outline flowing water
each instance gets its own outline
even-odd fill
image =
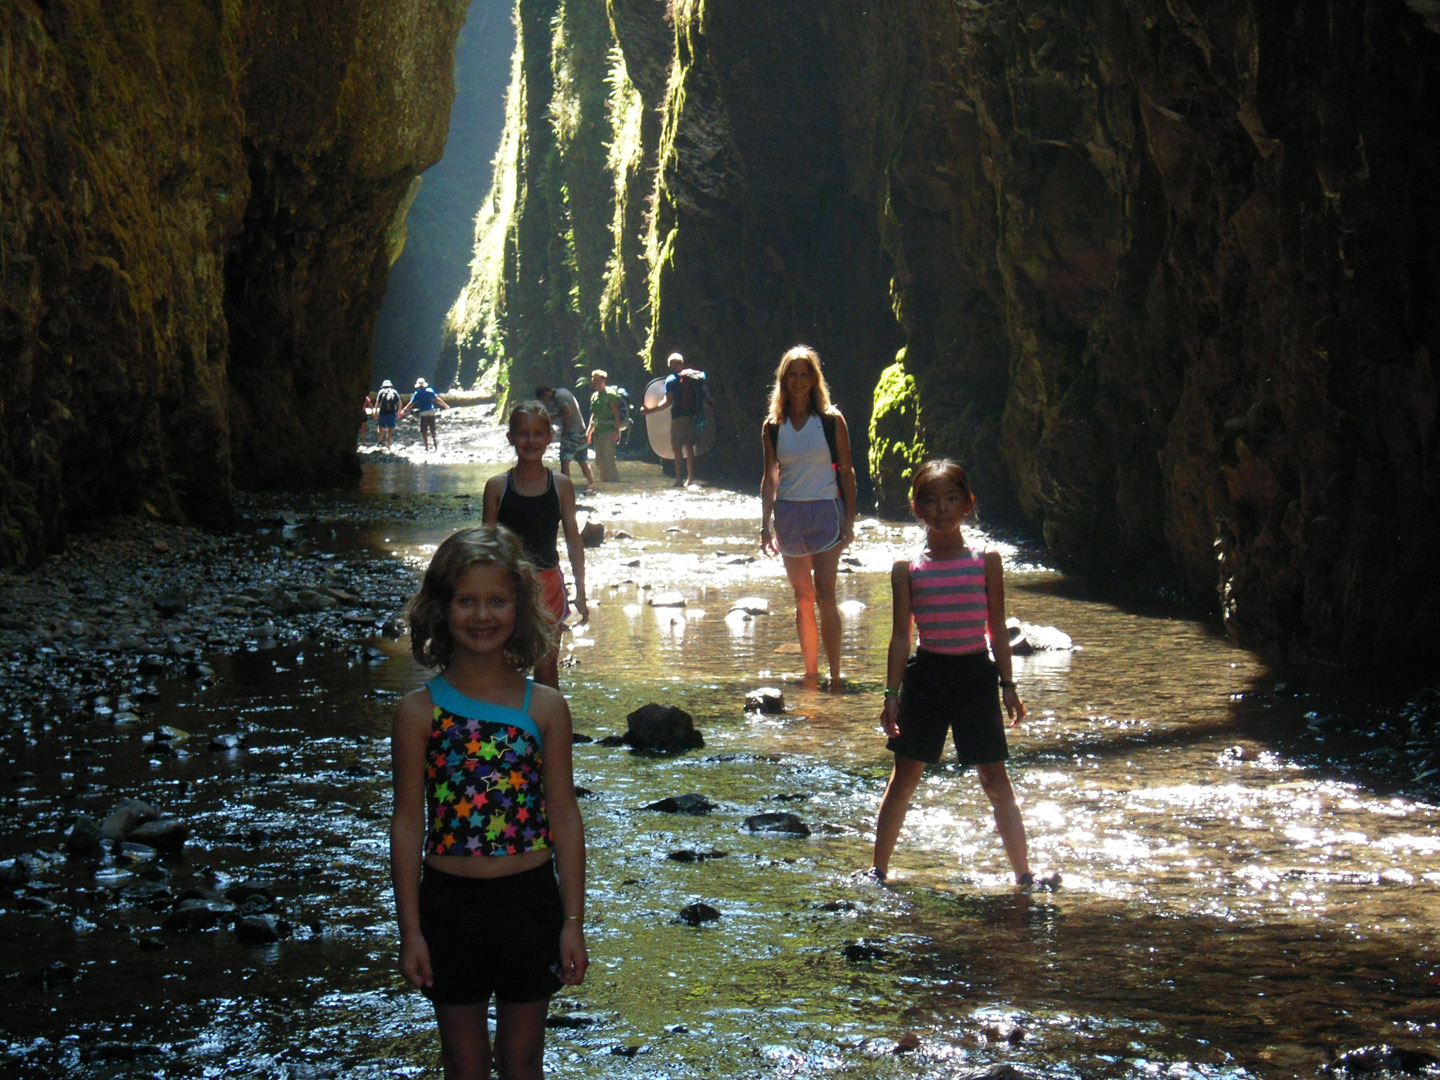
[[[1119,606],[1087,597],[1071,582],[1007,549],[1010,614],[1070,633],[1079,649],[1018,659],[1015,672],[1033,717],[1011,733],[1012,768],[1037,868],[1061,871],[1058,892],[1015,892],[977,780],[952,765],[931,769],[918,792],[885,889],[857,882],[889,764],[877,721],[889,624],[888,565],[919,536],[913,527],[866,522],[841,578],[846,688],[836,695],[802,687],[783,569],[756,553],[757,500],[714,490],[669,492],[653,466],[622,462],[631,484],[580,502],[612,535],[587,555],[593,620],[568,640],[564,682],[581,735],[575,758],[589,840],[589,979],[554,1002],[546,1065],[551,1077],[954,1077],[1004,1062],[1042,1077],[1312,1077],[1338,1053],[1369,1044],[1435,1049],[1440,978],[1437,808],[1317,770],[1286,750],[1311,706],[1205,623],[1165,606]],[[83,757],[61,731],[9,739],[4,750],[21,780],[4,807],[3,857],[37,850],[34,832],[76,808],[102,812],[122,795],[148,800],[194,827],[183,858],[160,869],[54,861],[48,880],[73,920],[10,908],[0,913],[0,948],[26,960],[5,963],[2,1071],[36,1077],[438,1077],[429,1006],[397,979],[386,863],[389,715],[398,696],[424,678],[400,643],[377,638],[383,660],[276,647],[219,660],[214,687],[169,686],[144,721],[189,733],[168,754],[124,727]],[[450,526],[378,517],[394,493],[439,492],[478,499],[489,465],[369,464],[359,497],[377,506],[373,525],[312,527],[315,544],[368,549],[414,577]],[[169,936],[145,904],[116,905],[117,889],[158,876],[169,889],[266,879],[281,898],[294,934],[272,946],[244,946],[227,930]],[[680,705],[695,717],[706,747],[677,757],[641,756],[597,740],[624,732],[627,712],[648,701]],[[811,827],[806,838],[747,832],[749,814],[793,812]],[[699,817],[644,810],[651,801],[695,791],[718,806]],[[744,693],[766,684],[784,689],[786,713],[747,716]],[[695,901],[715,907],[720,918],[696,928],[677,915]],[[767,598],[770,614],[731,614],[734,600]],[[213,735],[245,732],[240,750],[206,750]],[[33,978],[58,958],[71,974],[38,986]],[[684,609],[646,602],[671,589],[684,594]]]

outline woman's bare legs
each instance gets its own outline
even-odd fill
[[[836,588],[839,562],[843,550],[839,544],[812,557],[815,595],[819,610],[819,627],[830,670],[831,690],[839,690],[841,675],[841,651],[842,625],[837,602]]]
[[[836,590],[838,567],[842,549],[838,546],[811,556],[783,556],[786,571],[794,594],[796,606],[796,628],[807,677],[818,678],[819,651],[822,640],[829,665],[832,688],[838,688],[841,675],[841,654],[842,624],[838,609]],[[818,624],[816,614],[817,604],[819,611]]]
[[[818,679],[819,630],[815,615],[816,587],[812,575],[812,556],[784,556],[783,561],[794,594],[796,607],[795,621],[806,677]]]

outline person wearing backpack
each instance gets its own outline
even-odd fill
[[[590,420],[586,435],[595,451],[597,480],[603,483],[619,482],[620,478],[616,464],[616,450],[623,421],[621,402],[616,394],[607,389],[608,372],[596,368],[591,374],[592,397],[590,403]]]
[[[423,447],[427,450],[432,447],[438,451],[437,412],[436,405],[446,409],[451,408],[423,378],[417,378],[415,385],[415,389],[410,402],[402,409],[399,419],[403,419],[412,409],[418,413]]]
[[[659,403],[641,411],[647,414],[669,408],[671,412],[670,439],[675,465],[675,488],[693,485],[700,423],[702,423],[708,391],[704,371],[686,365],[682,354],[675,352],[668,357],[669,374],[664,382],[664,393]],[[681,473],[682,460],[686,468],[683,480]]]
[[[394,431],[396,427],[401,406],[401,398],[390,379],[385,379],[376,397],[377,441],[380,446],[387,448],[391,446]]]
[[[852,542],[857,505],[856,482],[846,421],[831,401],[817,351],[799,344],[785,353],[776,371],[768,413],[762,425],[763,471],[761,489],[762,521],[760,545],[765,555],[781,555],[796,601],[796,624],[807,683],[818,684],[818,653],[822,642],[829,664],[831,692],[840,691],[842,630],[836,595],[838,565],[843,550]]]

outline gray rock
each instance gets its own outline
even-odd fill
[[[811,828],[794,814],[779,812],[752,815],[744,820],[744,827],[753,832],[776,832],[805,837],[811,836]]]
[[[190,597],[184,589],[177,587],[169,587],[162,590],[152,598],[152,604],[162,617],[169,618],[186,612],[190,604]]]
[[[707,814],[717,806],[704,796],[696,793],[689,794],[668,797],[647,805],[643,809],[671,813],[698,815]]]
[[[1027,623],[1012,618],[1007,621],[1013,656],[1028,656],[1039,652],[1058,651],[1072,651],[1075,647],[1070,636],[1053,627]]]
[[[232,909],[228,904],[199,898],[187,898],[178,902],[163,923],[164,929],[173,933],[192,933],[211,929],[219,925],[222,920],[228,920],[232,913]]]
[[[148,845],[165,855],[179,852],[190,835],[190,828],[178,819],[168,818],[146,823],[139,826],[131,833],[128,839],[135,843]]]
[[[675,752],[703,747],[704,739],[700,732],[694,728],[693,716],[678,707],[649,703],[627,715],[627,731],[623,739],[624,743],[635,749],[659,752]]]
[[[667,860],[683,863],[690,863],[703,862],[715,859],[728,857],[728,852],[720,851],[699,852],[693,850],[685,849],[671,852],[666,855]]]
[[[721,912],[707,904],[698,902],[687,906],[678,913],[680,920],[692,926],[697,926],[718,920],[721,916]]]
[[[289,933],[290,927],[279,915],[272,913],[258,913],[244,916],[237,921],[235,931],[238,939],[243,943],[250,945],[272,944]]]
[[[65,847],[68,852],[75,855],[99,854],[102,837],[100,823],[87,816],[78,816],[65,835]]]
[[[852,962],[860,962],[882,960],[888,957],[889,953],[885,949],[862,940],[846,946],[843,952],[846,959]]]
[[[301,589],[295,593],[295,602],[303,612],[315,612],[327,610],[336,607],[338,602],[334,597],[320,591],[312,589]]]
[[[106,840],[121,840],[127,838],[139,825],[159,819],[161,813],[151,805],[135,799],[124,799],[117,803],[101,825],[101,835]]]

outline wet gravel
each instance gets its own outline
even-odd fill
[[[0,681],[4,686],[4,716],[11,722],[58,722],[78,712],[111,709],[125,699],[138,703],[154,695],[156,681],[165,678],[206,679],[209,675],[207,656],[308,639],[344,649],[384,628],[396,633],[397,619],[413,580],[403,567],[374,556],[342,557],[316,551],[304,534],[314,515],[278,514],[255,507],[235,531],[219,534],[132,518],[113,521],[104,533],[76,537],[66,551],[33,570],[0,572]]]
[[[417,583],[415,570],[386,554],[357,544],[341,553],[323,541],[334,528],[374,521],[472,523],[480,517],[479,498],[417,493],[366,496],[351,490],[314,494],[240,494],[234,527],[219,533],[137,517],[115,518],[97,532],[72,536],[67,549],[36,568],[0,571],[0,725],[54,724],[81,715],[107,716],[153,699],[161,679],[210,679],[209,658],[276,645],[312,642],[322,649],[359,650],[378,632],[398,636],[402,607]],[[367,443],[359,449],[362,462],[449,463],[503,462],[507,446],[488,404],[455,408],[442,417],[440,452],[424,450],[413,424],[402,427],[389,451]]]

